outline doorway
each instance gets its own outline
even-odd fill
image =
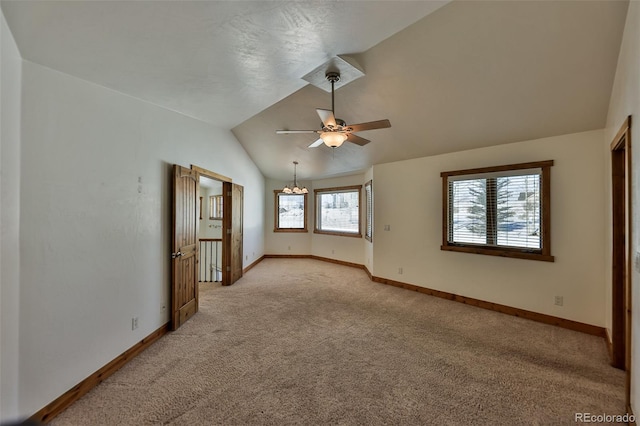
[[[229,286],[242,276],[243,194],[242,186],[233,184],[229,178],[193,165],[189,169],[174,164],[173,169],[173,228],[171,262],[172,276],[170,293],[171,297],[171,329],[175,330],[198,312],[198,303],[199,284],[204,278]],[[201,227],[205,228],[200,232]]]
[[[213,271],[211,275],[215,282],[220,282],[224,287],[232,284],[242,277],[243,253],[243,186],[231,182],[230,178],[194,165],[190,168],[198,173],[199,183],[207,185],[204,189],[200,189],[198,197],[202,197],[202,217],[209,217],[208,221],[203,220],[198,224],[211,227],[200,231],[199,235],[209,235],[205,239],[213,239],[216,244],[220,244],[216,250],[216,246],[210,246],[215,258],[209,255],[209,260],[203,257],[205,253],[199,254],[200,264],[203,278],[208,278],[203,273],[212,271],[211,263],[213,263]]]
[[[626,402],[628,408],[630,403],[630,386],[631,368],[630,361],[631,339],[631,311],[632,307],[631,294],[631,202],[630,193],[631,147],[630,132],[631,118],[629,115],[611,143],[612,197],[612,325],[611,348],[611,365],[626,371]]]
[[[199,228],[198,232],[199,254],[199,273],[198,280],[200,284],[205,283],[222,283],[223,273],[225,269],[223,251],[224,212],[223,187],[223,182],[208,177],[204,175],[199,175]]]

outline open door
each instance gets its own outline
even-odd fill
[[[226,276],[223,276],[223,285],[231,285],[243,276],[243,186],[228,182],[223,185],[223,191],[225,195],[225,217],[224,215],[226,233],[223,237],[223,244],[226,248],[225,252],[227,257],[225,264],[229,265]]]
[[[199,183],[197,171],[174,165],[173,170],[173,219],[172,262],[172,280],[171,293],[172,303],[171,326],[172,330],[176,330],[198,311],[198,220],[199,212],[198,199]]]

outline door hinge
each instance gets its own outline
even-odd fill
[[[227,229],[227,234],[231,234],[231,229]]]
[[[226,267],[227,272],[230,272],[231,271],[231,267],[229,266]]]

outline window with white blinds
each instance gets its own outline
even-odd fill
[[[550,254],[550,212],[549,179],[552,160],[547,162],[531,163],[442,173],[445,205],[443,209],[443,242],[442,249],[494,255],[552,261]]]
[[[365,191],[365,237],[368,241],[372,242],[373,224],[373,202],[372,181],[370,180],[364,185]]]
[[[278,191],[274,191],[275,195],[275,221],[274,232],[307,232],[306,207],[307,194],[288,194]]]
[[[315,216],[315,233],[324,233],[338,235],[361,237],[360,224],[360,196],[362,185],[345,187],[324,189],[319,189],[315,190],[316,215]]]

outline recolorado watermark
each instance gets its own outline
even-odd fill
[[[583,413],[574,413],[574,420],[577,424],[577,422],[588,423],[634,423],[636,420],[635,415],[627,413],[625,414],[605,414]]]

